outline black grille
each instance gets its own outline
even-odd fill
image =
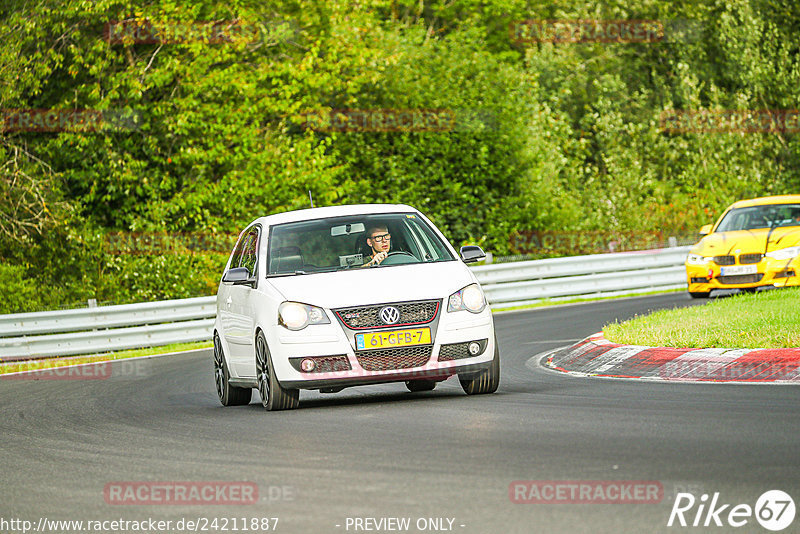
[[[721,284],[744,284],[755,283],[759,282],[763,278],[763,274],[756,273],[756,274],[721,276],[717,278]]]
[[[345,354],[335,356],[311,356],[299,358],[289,358],[289,363],[296,369],[305,373],[300,367],[300,362],[307,359],[312,360],[317,364],[312,373],[332,373],[338,371],[348,371],[353,368],[350,366],[350,362]]]
[[[480,346],[480,351],[474,355],[469,353],[468,348],[471,342],[466,342],[442,345],[439,352],[438,361],[451,361],[464,358],[468,358],[478,356],[484,352],[488,339],[481,340],[477,340]]]
[[[342,323],[352,329],[404,326],[431,322],[437,315],[441,302],[437,300],[395,304],[385,304],[369,306],[338,309],[334,311]],[[379,311],[386,306],[392,306],[398,309],[400,316],[399,321],[391,325],[385,325],[379,316]]]
[[[430,359],[432,352],[432,345],[424,345],[426,346],[404,347],[406,348],[367,351],[357,351],[355,354],[360,365],[367,371],[379,371],[414,368],[425,365]]]
[[[739,264],[754,264],[760,262],[763,256],[762,254],[758,253],[754,253],[750,254],[743,254],[739,256]]]
[[[725,255],[723,256],[714,256],[713,260],[716,264],[724,266],[729,265],[735,265],[735,257],[731,255]]]
[[[709,282],[708,278],[704,277],[692,277],[691,279],[691,283],[707,283]]]
[[[441,346],[438,361],[450,361],[463,358],[470,357],[468,350],[468,341],[463,343],[451,344]]]

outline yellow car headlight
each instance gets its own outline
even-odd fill
[[[686,263],[689,265],[706,265],[713,259],[710,257],[706,257],[696,254],[690,253],[687,257]]]
[[[765,254],[768,257],[775,260],[788,260],[797,257],[800,253],[800,246],[794,246],[772,251]]]

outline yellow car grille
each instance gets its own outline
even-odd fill
[[[726,284],[728,285],[735,284],[741,284],[758,283],[762,278],[764,274],[755,274],[739,275],[721,276],[716,279],[722,284]]]
[[[754,264],[760,262],[763,257],[762,253],[748,253],[746,254],[742,254],[738,256],[738,264]],[[730,255],[722,255],[720,256],[716,256],[712,259],[717,265],[726,266],[734,265],[737,263],[736,256]]]

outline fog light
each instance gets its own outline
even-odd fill
[[[302,361],[300,367],[305,372],[311,372],[315,369],[316,365],[316,362],[312,359],[307,358],[303,360]]]
[[[478,354],[480,351],[480,344],[477,342],[471,342],[468,347],[469,353],[474,356]]]

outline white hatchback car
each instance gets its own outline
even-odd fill
[[[349,386],[404,381],[410,391],[432,390],[438,382],[457,374],[466,394],[493,393],[499,385],[500,366],[492,316],[477,279],[465,264],[485,257],[480,247],[464,246],[459,256],[435,226],[417,210],[406,205],[356,205],[306,209],[258,218],[241,233],[226,266],[217,294],[217,313],[213,336],[216,390],[224,406],[248,404],[256,387],[266,410],[293,409],[299,405],[299,388],[335,392]]]

